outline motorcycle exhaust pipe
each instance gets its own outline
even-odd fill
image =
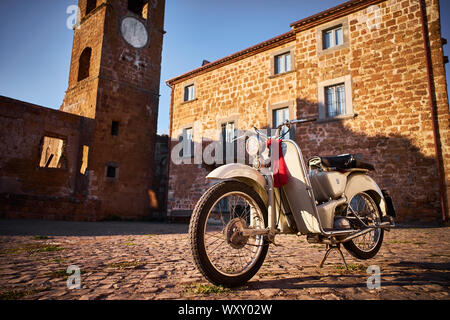
[[[389,228],[393,226],[390,222],[384,222],[380,224],[375,226],[369,226],[369,228],[362,230],[356,233],[350,235],[341,240],[340,241],[340,242],[344,242],[348,241],[365,234],[375,229],[380,228]]]

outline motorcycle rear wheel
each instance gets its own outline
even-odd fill
[[[384,230],[380,228],[371,231],[363,235],[344,243],[343,244],[347,251],[356,258],[364,260],[373,258],[379,251],[383,242]],[[360,192],[352,197],[349,204],[353,210],[360,218],[364,220],[367,225],[371,225],[381,222],[381,213],[373,198],[368,194],[364,192]],[[358,229],[362,229],[365,227],[353,225],[353,228]],[[350,209],[348,209],[348,214],[350,213]]]
[[[193,212],[189,227],[190,243],[195,265],[207,280],[216,285],[222,285],[228,287],[234,287],[243,285],[255,275],[260,268],[267,254],[269,242],[261,235],[250,237],[246,237],[240,234],[241,229],[249,227],[265,228],[267,219],[267,210],[264,203],[256,191],[244,183],[236,181],[225,181],[212,186],[199,200]]]

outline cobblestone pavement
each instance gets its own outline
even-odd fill
[[[92,223],[9,220],[0,220],[0,299],[7,299],[327,299],[441,299],[450,300],[450,227],[434,228],[398,228],[386,233],[382,248],[375,258],[365,261],[356,260],[343,250],[351,270],[345,271],[337,253],[332,253],[322,269],[318,268],[325,249],[324,245],[308,244],[305,238],[292,235],[282,235],[277,238],[279,246],[271,246],[267,257],[260,271],[247,285],[232,290],[211,285],[203,279],[193,264],[188,242],[187,225],[175,224],[113,222]],[[381,288],[377,290],[368,290],[367,285],[368,274],[366,268],[371,265],[379,265],[381,272]],[[81,288],[68,290],[66,269],[70,265],[78,265],[81,270]]]

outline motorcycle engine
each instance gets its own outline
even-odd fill
[[[339,230],[351,229],[350,221],[347,218],[343,217],[335,217],[334,222],[334,229],[341,229]]]

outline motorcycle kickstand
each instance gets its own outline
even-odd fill
[[[322,268],[328,256],[332,250],[334,250],[338,251],[344,263],[346,270],[350,270],[349,269],[344,256],[340,248],[340,244],[335,245],[331,244],[327,244],[326,247],[327,250],[319,266],[319,268]]]

